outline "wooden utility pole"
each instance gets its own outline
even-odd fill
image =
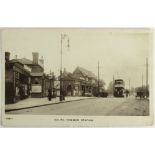
[[[114,74],[113,76],[113,84],[112,82],[113,86],[113,97],[114,95],[114,84],[115,80],[114,79]]]
[[[129,80],[129,96],[130,94],[130,88],[131,90],[130,85],[130,77]]]
[[[99,81],[100,80],[99,75],[99,60],[98,63],[98,97],[99,95],[99,89],[100,91],[99,84],[100,84]]]
[[[62,84],[62,42],[63,36],[61,33],[60,44],[60,48],[61,46],[60,51],[60,99],[58,100],[62,101],[63,99],[63,95],[62,90],[63,92],[62,87],[63,87]]]
[[[143,88],[143,73],[142,75],[142,90]]]
[[[148,58],[146,58],[146,96],[147,98],[148,85]]]

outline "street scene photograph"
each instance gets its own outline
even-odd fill
[[[8,29],[3,29],[1,34],[2,42],[2,51],[4,52],[5,74],[5,100],[4,102],[6,115],[59,115],[94,116],[150,116],[150,102],[151,94],[150,90],[151,80],[151,56],[152,30],[145,28],[72,28],[10,28]]]

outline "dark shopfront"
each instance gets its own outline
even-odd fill
[[[29,71],[26,70],[23,65],[18,62],[7,62],[5,68],[5,102],[6,104],[10,103],[14,103],[18,101],[26,98],[29,97],[30,93],[30,75]]]

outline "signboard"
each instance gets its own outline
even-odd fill
[[[32,93],[41,93],[41,85],[32,85]]]

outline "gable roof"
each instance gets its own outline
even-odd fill
[[[73,74],[78,71],[80,71],[84,77],[85,76],[92,78],[95,78],[96,80],[96,78],[95,74],[88,70],[84,68],[78,66],[74,71]]]

